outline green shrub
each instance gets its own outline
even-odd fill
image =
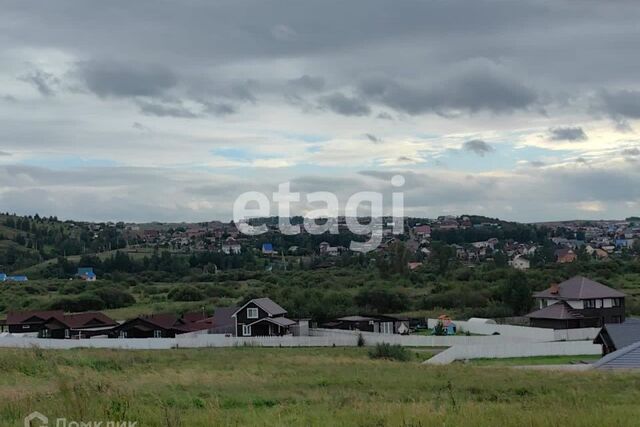
[[[407,361],[411,360],[412,356],[411,352],[404,347],[397,345],[393,345],[386,343],[378,344],[368,352],[371,359],[384,359],[400,361]]]
[[[199,301],[205,299],[205,294],[197,288],[193,286],[179,286],[173,288],[167,295],[168,299],[175,301]]]

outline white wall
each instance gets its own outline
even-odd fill
[[[580,328],[578,329],[574,329],[554,330],[555,341],[571,341],[588,340],[593,341],[597,336],[602,328]]]
[[[518,338],[522,340],[539,341],[555,341],[553,329],[527,327],[510,325],[486,324],[472,322],[453,320],[459,330],[481,335],[492,335],[498,332],[502,337]],[[438,319],[428,319],[428,327],[432,329],[438,324]]]
[[[466,360],[482,358],[502,358],[523,357],[546,356],[575,355],[597,355],[601,354],[601,347],[586,341],[580,342],[515,343],[506,344],[486,345],[457,345],[446,350],[436,355],[423,363],[428,364],[449,364],[456,360]]]
[[[455,345],[474,345],[496,343],[500,343],[523,342],[524,340],[518,337],[496,336],[435,336],[413,335],[383,334],[367,332],[327,329],[311,329],[310,332],[312,336],[320,336],[336,338],[342,336],[358,337],[358,335],[362,335],[366,345],[371,346],[381,343],[398,344],[398,345],[414,347],[449,347]]]
[[[501,336],[516,338],[520,338],[524,340],[543,342],[560,341],[566,341],[593,340],[598,334],[601,328],[581,328],[575,329],[555,330],[547,328],[540,328],[521,326],[508,325],[486,324],[472,322],[453,320],[457,327],[463,331],[467,331],[473,334],[490,335],[497,331]],[[433,328],[437,323],[438,319],[428,319],[428,327]]]

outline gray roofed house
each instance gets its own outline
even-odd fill
[[[640,369],[640,341],[608,354],[593,364],[593,368],[602,370],[623,369]]]
[[[559,284],[553,285],[549,288],[533,295],[536,300],[537,310],[527,315],[530,320],[531,326],[545,328],[562,329],[596,327],[600,327],[606,324],[615,324],[625,322],[625,294],[595,281],[581,276],[576,276]]]
[[[557,285],[551,287],[545,290],[534,294],[534,298],[549,298],[571,300],[579,299],[604,298],[616,298],[625,297],[625,294],[607,286],[582,276],[576,276]]]
[[[283,316],[287,315],[287,311],[269,298],[257,298],[251,300],[235,311],[232,315],[235,325],[234,329],[236,336],[278,336],[293,334],[291,327],[298,323]]]
[[[640,341],[640,319],[635,318],[631,318],[620,324],[609,324],[604,326],[594,341],[594,344],[600,344],[603,348],[603,354],[607,354],[611,353]]]
[[[257,298],[250,301],[254,303],[271,315],[274,316],[285,314],[288,312],[279,305],[269,298],[264,298]]]

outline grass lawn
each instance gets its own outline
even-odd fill
[[[572,364],[584,362],[591,363],[599,360],[601,356],[597,355],[577,355],[573,356],[544,356],[528,357],[514,358],[492,359],[474,359],[469,361],[470,364],[486,366],[515,366],[538,365],[555,365]]]
[[[77,350],[70,351],[0,350],[0,426],[22,426],[25,415],[36,409],[53,419],[62,417],[70,421],[103,421],[123,420],[138,421],[139,426],[189,427],[194,426],[284,426],[532,426],[636,426],[640,415],[640,373],[566,372],[538,372],[468,365],[438,367],[421,365],[419,361],[403,362],[369,359],[366,348],[272,349],[244,348],[156,351]]]

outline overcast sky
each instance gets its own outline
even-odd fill
[[[471,213],[524,221],[584,218],[621,218],[640,213],[640,5],[635,1],[386,1],[370,0],[330,1],[68,1],[0,1],[0,210],[84,220],[167,221],[198,221],[230,218],[233,201],[243,191],[273,192],[279,183],[290,181],[293,191],[335,191],[343,201],[356,191],[391,191],[390,176],[403,173],[407,215],[423,216]]]

